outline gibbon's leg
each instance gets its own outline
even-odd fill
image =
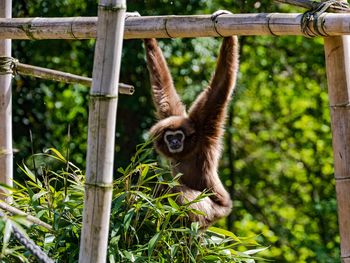
[[[231,209],[231,201],[226,205],[219,204],[212,199],[210,195],[197,202],[195,202],[189,205],[190,208],[203,212],[205,215],[190,213],[189,216],[191,221],[194,222],[198,221],[202,227],[206,227],[213,223],[218,219],[226,216],[230,213]],[[183,184],[172,189],[171,192],[180,193],[176,200],[178,203],[183,205],[196,199],[203,192],[196,190],[192,189]]]
[[[157,111],[158,118],[162,119],[175,115],[182,116],[186,115],[185,111],[185,107],[182,102],[174,87],[172,78],[169,71],[167,64],[161,50],[157,44],[157,40],[153,38],[151,39],[144,39],[146,51],[147,65],[149,70],[152,89],[153,100]]]

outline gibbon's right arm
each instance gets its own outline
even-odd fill
[[[215,72],[210,84],[196,99],[189,111],[189,117],[202,127],[204,127],[204,132],[211,135],[216,135],[223,125],[226,117],[226,109],[235,86],[239,64],[239,46],[237,36],[224,37],[222,44]]]
[[[147,63],[150,74],[150,78],[152,87],[153,100],[157,110],[157,114],[159,119],[163,119],[174,115],[181,116],[185,116],[185,107],[175,89],[172,78],[169,71],[167,64],[160,48],[158,47],[156,39],[152,38],[153,39],[144,39],[146,51]]]

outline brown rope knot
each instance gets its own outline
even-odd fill
[[[329,0],[321,2],[314,2],[314,7],[310,10],[304,13],[301,19],[301,30],[305,36],[309,37],[322,36],[328,36],[328,35],[324,27],[325,20],[324,19],[323,14],[330,9],[338,9],[345,10],[345,9],[350,11],[349,4],[345,2],[334,0]]]
[[[0,56],[0,75],[12,74],[16,74],[16,67],[18,63],[18,60],[14,58],[10,57],[8,57]]]

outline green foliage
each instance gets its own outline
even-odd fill
[[[156,194],[161,186],[172,187],[177,184],[177,180],[171,177],[168,171],[160,168],[153,161],[149,159],[150,149],[142,145],[126,169],[119,168],[120,177],[114,181],[113,202],[111,212],[110,237],[108,249],[108,256],[109,262],[254,262],[254,254],[265,249],[262,248],[241,252],[244,247],[258,247],[254,239],[242,239],[227,230],[211,227],[207,230],[200,229],[198,223],[188,223],[188,213],[199,213],[190,208],[189,204],[181,206],[174,201],[177,195],[165,192],[161,195]],[[34,156],[37,169],[31,170],[25,163],[20,167],[27,179],[24,184],[16,182],[16,188],[11,189],[13,201],[12,205],[36,217],[52,226],[52,231],[37,225],[32,225],[26,230],[29,237],[47,253],[58,262],[77,262],[79,254],[79,239],[81,228],[84,194],[83,173],[78,167],[65,159],[61,153],[51,147],[46,153]],[[31,262],[35,261],[32,255],[14,240],[11,236],[11,224],[19,225],[28,222],[22,217],[0,217],[0,239],[2,239],[0,257],[4,262]],[[201,200],[205,195],[199,197],[197,201]],[[55,170],[48,168],[55,166]]]

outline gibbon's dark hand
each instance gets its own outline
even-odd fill
[[[211,16],[211,20],[214,21],[215,21],[218,16],[227,14],[231,14],[233,13],[227,10],[218,10],[214,12]]]
[[[125,20],[126,20],[131,17],[141,17],[141,15],[136,11],[134,12],[126,12],[125,16]]]

